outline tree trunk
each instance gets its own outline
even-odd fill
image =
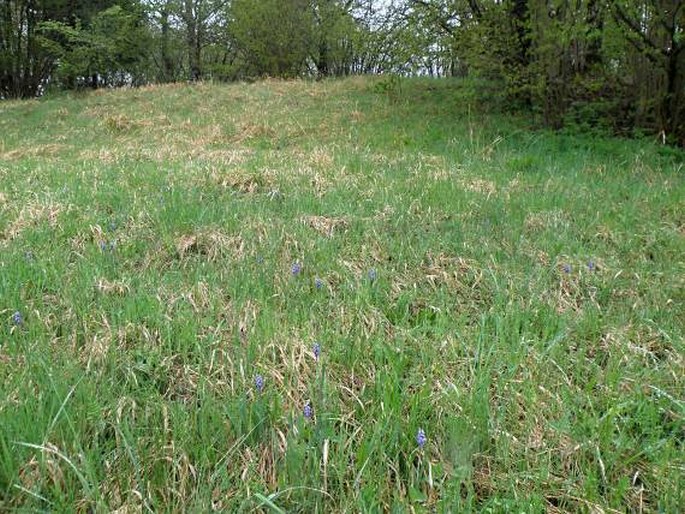
[[[197,9],[199,6],[194,4],[193,0],[184,0],[184,20],[186,24],[186,39],[189,62],[189,79],[192,81],[198,81],[201,77],[200,50],[200,46],[198,26],[198,14]]]
[[[514,23],[518,45],[517,58],[518,64],[526,68],[530,61],[529,53],[531,46],[531,39],[529,31],[529,13],[528,0],[513,0],[510,12],[511,17]]]
[[[602,63],[602,39],[601,35],[604,29],[604,23],[602,6],[598,0],[589,0],[587,8],[587,14],[586,18],[588,43],[585,55],[585,63],[589,68]]]
[[[161,9],[160,14],[161,36],[162,37],[161,44],[162,74],[162,82],[169,82],[173,80],[174,76],[173,62],[169,53],[169,16],[168,3]]]
[[[684,71],[683,66],[679,66],[684,47],[676,45],[674,40],[674,45],[669,53],[666,73],[667,83],[666,93],[663,100],[664,126],[664,130],[667,135],[674,137],[683,143],[685,139],[685,132],[684,121],[682,115],[683,106]]]
[[[319,53],[317,63],[317,69],[319,76],[324,77],[328,76],[330,72],[328,60],[328,44],[323,40],[319,46]]]

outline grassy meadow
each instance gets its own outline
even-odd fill
[[[39,100],[0,103],[0,512],[357,512],[676,513],[685,502],[685,153],[645,140],[619,140],[592,134],[533,131],[528,120],[487,110],[458,82],[410,79],[399,88],[380,79],[356,78],[337,81],[178,85],[54,96]]]

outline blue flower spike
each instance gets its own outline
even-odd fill
[[[257,392],[261,394],[263,390],[264,386],[264,378],[262,375],[258,374],[255,377],[254,381],[254,385]]]
[[[422,450],[427,442],[427,438],[425,433],[423,429],[419,428],[416,436],[416,440],[418,447]]]

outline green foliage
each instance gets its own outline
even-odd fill
[[[144,82],[147,60],[147,49],[149,45],[149,35],[138,13],[127,12],[117,5],[100,12],[94,16],[86,28],[79,21],[74,27],[63,22],[49,21],[41,25],[42,32],[51,43],[51,50],[58,61],[57,78],[72,87],[82,81],[89,81],[93,88],[99,84],[115,86]]]
[[[231,4],[231,19],[230,32],[234,43],[243,61],[246,75],[254,77],[264,76],[283,77],[299,76],[307,67],[307,60],[313,53],[315,41],[313,14],[308,8],[309,0],[264,0],[256,3],[251,0],[234,0]]]
[[[649,2],[583,0],[578,2],[550,2],[535,0],[478,1],[408,0],[410,31],[419,35],[429,23],[431,34],[446,34],[454,41],[450,49],[471,74],[499,84],[498,100],[505,100],[510,107],[532,109],[544,126],[557,129],[574,119],[593,129],[604,127],[625,134],[639,128],[662,134],[664,140],[685,145],[685,53],[681,36],[685,13],[678,0],[657,0]]]
[[[350,3],[337,0],[314,0],[311,6],[314,24],[313,30],[314,36],[314,50],[313,55],[318,74],[322,76],[338,76],[350,74],[353,69],[355,59],[361,50],[362,30],[353,17],[345,4]]]

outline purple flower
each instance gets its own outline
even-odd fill
[[[320,356],[321,348],[320,343],[316,342],[313,346],[312,351],[315,359],[318,360]]]
[[[299,262],[295,262],[292,264],[291,271],[291,272],[293,276],[297,276],[301,271],[302,267],[300,263]]]
[[[375,268],[373,268],[368,271],[368,277],[371,282],[375,281],[377,277],[377,272]]]
[[[572,269],[571,265],[569,264],[564,264],[562,268],[565,273],[571,273]]]
[[[262,393],[264,386],[264,379],[262,375],[258,374],[257,374],[254,379],[255,390],[256,389],[258,393]]]
[[[23,324],[23,317],[20,311],[16,311],[12,316],[12,320],[13,324],[18,326]]]
[[[303,409],[303,414],[306,419],[311,419],[313,412],[313,410],[309,401],[305,404],[305,405]]]
[[[113,252],[116,248],[116,241],[107,242],[105,241],[101,241],[100,244],[100,248],[102,252],[111,251]]]
[[[416,436],[416,440],[417,444],[420,449],[423,449],[427,441],[427,438],[425,433],[423,429],[419,428]]]
[[[323,281],[318,277],[316,277],[314,283],[315,281],[315,286],[317,290],[322,288],[323,286]]]
[[[593,261],[589,261],[587,266],[589,271],[594,271],[595,267],[595,263]]]

